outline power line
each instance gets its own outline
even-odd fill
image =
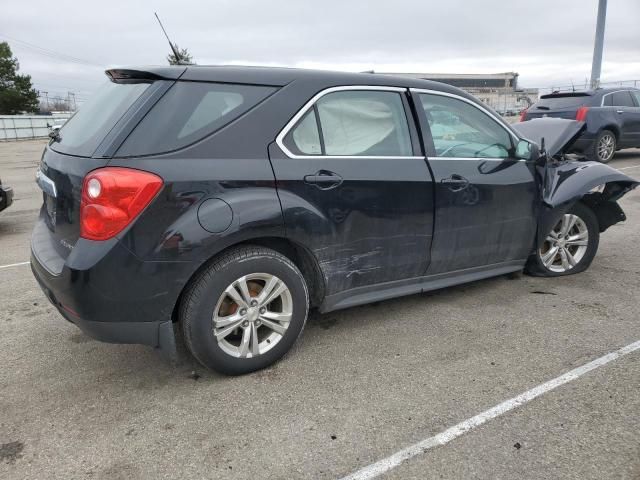
[[[31,50],[36,53],[54,59],[78,64],[99,67],[103,66],[93,62],[69,55],[45,48],[11,37],[5,34],[0,33],[0,37],[4,38],[21,46]]]
[[[42,82],[34,81],[33,86],[38,89],[64,91],[64,92],[69,91],[70,87],[62,85],[51,84],[47,82]],[[100,84],[96,84],[96,88],[88,90],[81,88],[77,86],[76,87],[72,87],[72,91],[78,91],[82,95],[91,95]]]

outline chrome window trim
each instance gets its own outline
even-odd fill
[[[443,96],[453,98],[465,102],[481,111],[487,115],[491,118],[502,128],[516,140],[516,143],[522,139],[519,136],[509,128],[504,125],[503,121],[497,117],[491,112],[485,108],[466,98],[456,94],[435,90],[416,88],[410,88],[410,92],[429,94]]]
[[[610,92],[603,94],[601,101],[601,107],[605,107],[604,102],[606,97],[615,93],[628,92],[632,95],[633,90],[625,89],[621,89],[623,90],[619,90]],[[619,107],[626,108],[623,106],[619,106],[613,105],[611,107]],[[637,107],[625,107],[628,108],[639,108]]]
[[[328,94],[340,91],[374,91],[404,93],[408,90],[404,87],[360,85],[354,85],[352,86],[342,86],[330,87],[320,91],[309,100],[289,121],[276,137],[276,143],[286,156],[292,159],[391,159],[424,159],[425,157],[421,155],[407,156],[360,156],[338,155],[298,155],[291,152],[284,144],[284,138],[297,123],[314,105],[319,99]]]
[[[498,158],[490,157],[452,157],[432,156],[428,156],[427,159],[429,161],[436,160],[434,161],[457,160],[470,160],[495,161],[500,162],[505,161],[509,161],[526,162],[530,160],[507,157],[496,157]]]

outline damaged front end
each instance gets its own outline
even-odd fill
[[[512,125],[524,137],[541,145],[541,157],[537,163],[541,184],[542,203],[539,215],[537,241],[536,248],[542,245],[548,233],[573,206],[576,202],[582,201],[596,213],[601,233],[614,224],[625,220],[626,216],[616,201],[639,184],[636,180],[607,165],[598,162],[581,160],[574,156],[566,154],[585,127],[584,122],[554,118],[543,118]]]

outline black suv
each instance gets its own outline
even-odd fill
[[[616,151],[625,148],[640,148],[640,90],[626,87],[599,89],[587,91],[555,93],[541,96],[540,100],[521,114],[521,121],[544,117],[568,118],[586,122],[587,127],[573,146],[572,151],[586,155],[589,159],[606,163],[610,161]]]
[[[471,96],[454,87],[423,80],[378,75],[267,68],[185,66],[108,70],[110,81],[63,126],[46,147],[36,179],[45,198],[32,238],[32,270],[47,296],[63,316],[90,335],[103,341],[146,344],[175,353],[177,338],[183,337],[188,349],[204,365],[228,374],[244,373],[269,365],[287,352],[303,330],[309,307],[324,312],[521,270],[539,275],[560,276],[585,270],[596,253],[600,231],[625,218],[616,200],[637,184],[632,179],[601,163],[561,161],[563,146],[575,138],[583,123],[554,119],[520,123],[528,128],[523,136]],[[548,158],[522,136],[538,137],[545,130]]]

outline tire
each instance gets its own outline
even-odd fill
[[[617,149],[617,141],[615,133],[604,128],[596,137],[590,149],[588,156],[591,159],[606,164],[612,159]]]
[[[203,366],[227,375],[240,375],[264,368],[274,363],[288,352],[302,332],[308,315],[309,299],[306,282],[299,270],[288,258],[273,250],[257,246],[242,246],[221,254],[194,280],[187,290],[180,307],[179,318],[188,350]]]
[[[596,254],[599,242],[599,226],[597,218],[593,211],[582,203],[576,203],[562,218],[547,237],[541,247],[529,258],[526,268],[526,272],[535,276],[555,277],[580,273],[588,268]],[[557,235],[565,226],[571,226],[567,235]],[[575,239],[571,242],[567,241],[566,236]],[[553,253],[553,249],[557,249],[556,254]]]

